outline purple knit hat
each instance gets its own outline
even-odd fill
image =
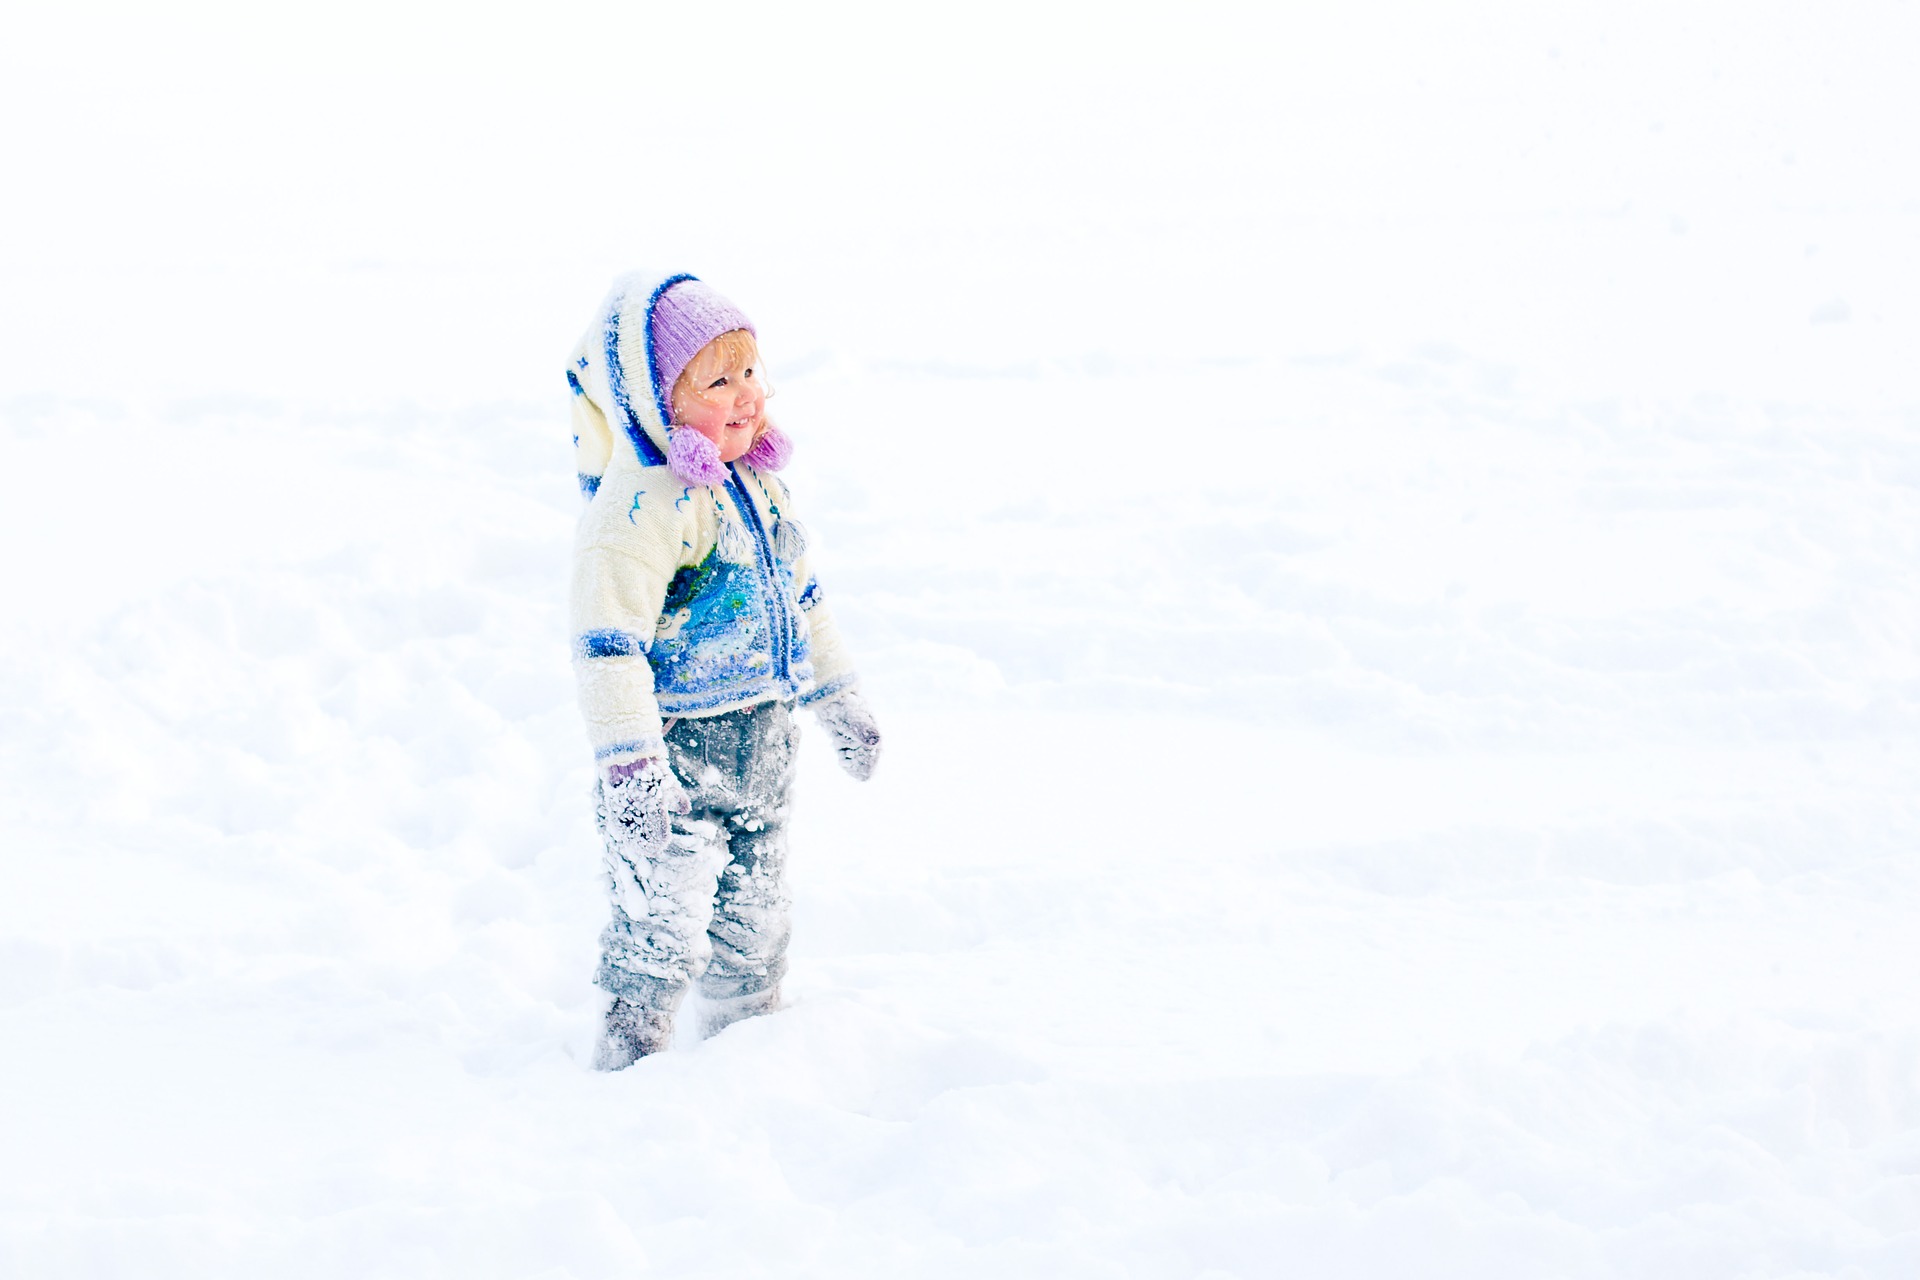
[[[722,334],[736,329],[757,335],[751,322],[739,309],[700,280],[689,278],[667,288],[655,301],[649,323],[649,336],[659,399],[663,408],[670,409],[671,390],[683,369],[706,344]]]

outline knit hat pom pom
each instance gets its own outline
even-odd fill
[[[776,426],[769,423],[745,455],[745,460],[757,469],[765,471],[779,471],[790,461],[793,451],[793,444],[790,438]]]
[[[683,427],[671,427],[668,432],[667,461],[673,473],[688,484],[707,486],[724,483],[726,475],[716,444],[696,430]]]

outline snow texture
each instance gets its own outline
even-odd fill
[[[815,6],[438,8],[342,2],[311,22],[274,7],[27,5],[0,42],[5,360],[0,385],[0,1275],[41,1278],[1029,1277],[1700,1280],[1920,1275],[1920,577],[1920,85],[1915,5],[971,6],[865,15]],[[704,1038],[706,997],[689,994],[668,1051],[611,1074],[591,1070],[606,995],[591,985],[608,906],[563,614],[577,499],[559,361],[608,278],[653,261],[689,265],[756,318],[819,571],[887,736],[885,768],[856,785],[804,715],[789,840],[792,936],[779,1008]]]

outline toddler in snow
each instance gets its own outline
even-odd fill
[[[794,708],[806,704],[832,739],[844,769],[864,781],[874,768],[880,740],[809,564],[806,536],[778,473],[791,454],[791,442],[765,416],[766,385],[752,324],[734,305],[691,275],[631,275],[618,280],[599,317],[572,353],[569,370],[579,483],[587,504],[576,537],[570,605],[580,699],[599,770],[595,796],[612,904],[595,982],[612,996],[594,1065],[612,1071],[667,1046],[681,1001],[696,980],[707,1005],[704,1034],[777,1006],[789,934],[786,827],[798,731]]]

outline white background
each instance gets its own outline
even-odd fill
[[[1920,7],[1886,6],[733,6],[23,6],[0,47],[0,345],[0,873],[0,1270],[24,1276],[396,1276],[1906,1277],[1920,1268],[1920,950],[1914,946],[1920,519]],[[859,788],[809,738],[795,838],[796,940],[786,1010],[607,1077],[587,1072],[600,895],[563,609],[574,494],[561,361],[617,270],[694,270],[755,316],[797,452],[792,481],[889,742],[879,777]]]

